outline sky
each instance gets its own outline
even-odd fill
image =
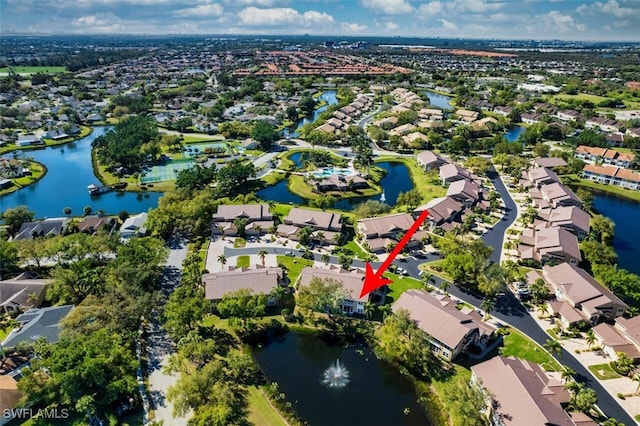
[[[335,36],[401,36],[458,38],[539,39],[640,41],[640,0],[353,0],[0,0],[0,32],[79,34],[231,34],[286,35],[305,34]]]

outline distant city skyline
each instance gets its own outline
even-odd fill
[[[277,35],[374,36],[438,37],[447,38],[548,39],[595,41],[640,41],[640,32],[636,24],[640,21],[640,0],[429,0],[425,1],[405,0],[176,0],[0,0],[0,32],[5,33],[76,34],[218,34]]]

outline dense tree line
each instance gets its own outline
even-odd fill
[[[116,125],[115,130],[111,130],[104,135],[95,139],[93,143],[99,161],[109,169],[114,170],[120,167],[131,173],[140,171],[144,164],[149,158],[154,159],[160,154],[159,135],[155,121],[151,117],[143,116],[129,116]]]

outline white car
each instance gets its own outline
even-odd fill
[[[396,273],[399,275],[407,276],[408,274],[408,273],[405,269],[401,267],[397,267],[396,269]]]

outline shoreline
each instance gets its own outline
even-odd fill
[[[92,134],[94,130],[93,126],[82,125],[80,134],[69,138],[62,139],[57,141],[50,139],[43,138],[43,145],[36,145],[18,146],[13,144],[0,148],[0,155],[4,155],[16,151],[28,151],[41,149],[45,149],[51,147],[56,147],[65,145],[70,143],[75,142],[88,136]]]
[[[48,168],[42,163],[38,162],[34,160],[29,160],[29,162],[37,165],[41,167],[41,173],[34,179],[25,185],[18,186],[12,178],[11,180],[13,184],[11,187],[0,190],[0,197],[11,194],[11,193],[27,188],[32,185],[36,183],[45,177],[48,172]],[[22,179],[18,178],[14,180]],[[31,176],[34,177],[33,173]]]

